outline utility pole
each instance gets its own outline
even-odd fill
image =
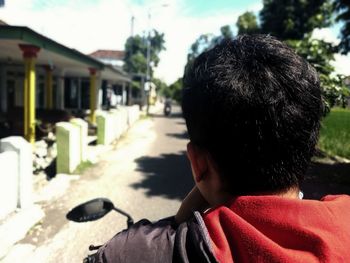
[[[146,114],[148,115],[149,113],[151,89],[151,64],[150,66],[151,60],[151,6],[148,10],[148,30],[147,49],[147,56],[146,60],[147,65],[146,76],[146,83],[147,101],[147,105]],[[170,5],[168,4],[163,4],[159,6],[157,7],[166,7]]]
[[[151,53],[151,13],[149,8],[148,10],[148,27],[147,46],[147,54],[146,61],[147,65],[146,72],[146,83],[145,87],[146,95],[146,112],[147,116],[149,114],[150,100],[151,79],[150,68],[150,63],[151,57],[150,59]]]
[[[133,14],[131,17],[131,27],[130,36],[133,37],[134,35],[134,24],[135,18]]]

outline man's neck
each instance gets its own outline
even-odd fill
[[[287,191],[273,192],[263,192],[247,194],[247,195],[256,196],[269,196],[267,195],[273,196],[277,196],[290,199],[301,199],[300,196],[300,189],[297,187],[289,189]],[[228,203],[228,202],[234,198],[234,196],[226,192],[222,192],[220,195],[216,196],[216,198],[211,206],[211,207]]]

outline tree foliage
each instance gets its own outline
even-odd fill
[[[233,33],[231,27],[228,25],[224,25],[226,26],[222,26],[220,29],[221,35],[221,39],[228,39],[233,38]]]
[[[198,55],[207,50],[208,50],[213,47],[217,44],[221,42],[222,40],[227,39],[233,38],[233,33],[231,28],[229,25],[225,25],[220,28],[220,35],[216,36],[212,34],[203,34],[199,36],[196,40],[191,46],[187,57],[187,63],[191,63]]]
[[[247,11],[238,17],[236,24],[238,30],[238,34],[255,34],[260,32],[260,29],[258,24],[256,15],[252,12]]]
[[[180,103],[182,98],[182,89],[183,85],[182,78],[180,78],[177,80],[169,86],[169,88],[172,93],[172,98],[178,102]]]
[[[168,85],[163,81],[162,80],[157,78],[153,78],[152,81],[155,84],[157,93],[161,95],[161,96],[168,97],[172,97],[172,94],[170,90]]]
[[[127,39],[125,47],[124,70],[130,73],[146,74],[147,68],[147,46],[148,36],[144,36],[136,35]],[[159,55],[162,50],[165,50],[164,34],[157,31],[153,30],[150,35],[150,40],[151,46],[150,51],[150,62],[153,67],[157,67],[159,60]],[[151,66],[151,76],[153,75],[153,71]]]
[[[337,12],[337,16],[336,20],[339,21],[343,22],[343,24],[341,28],[341,41],[339,45],[339,46],[341,53],[346,54],[350,51],[350,1],[348,0],[336,0],[334,5],[335,9]]]
[[[343,78],[334,74],[334,67],[330,64],[334,59],[334,55],[338,49],[332,44],[325,41],[311,38],[312,33],[315,28],[321,28],[330,26],[332,22],[332,14],[334,10],[333,4],[328,0],[274,0],[264,0],[264,6],[260,13],[261,23],[261,28],[262,32],[271,34],[278,38],[286,41],[288,45],[295,49],[298,54],[306,59],[309,63],[313,65],[319,74],[322,88],[325,99],[326,105],[330,107],[334,106],[336,102],[346,94],[346,89],[342,82]]]
[[[331,23],[332,14],[333,8],[330,0],[263,0],[263,8],[260,13],[261,29],[263,33],[268,33],[282,40],[297,39],[302,39],[306,33],[311,33],[316,28],[328,27]]]
[[[287,40],[286,43],[293,48],[294,48],[297,53],[302,57],[306,59],[309,63],[313,65],[319,74],[322,75],[328,76],[334,72],[334,67],[330,64],[334,59],[334,53],[336,52],[336,48],[333,44],[317,39],[313,39],[309,34],[300,40]]]
[[[263,9],[259,12],[260,24],[258,24],[256,15],[252,12],[246,12],[239,16],[236,25],[238,30],[238,34],[250,34],[259,33],[270,34],[285,42],[290,46],[295,49],[298,54],[306,59],[311,64],[315,67],[319,74],[324,95],[326,99],[326,104],[331,107],[336,103],[343,99],[349,91],[343,83],[343,76],[335,75],[334,68],[331,63],[334,59],[334,54],[339,50],[334,45],[325,41],[311,38],[314,29],[327,27],[332,24],[332,17],[335,8],[338,12],[337,20],[345,22],[342,31],[342,41],[339,46],[344,54],[350,51],[350,4],[349,0],[335,0],[335,4],[330,0],[263,0]],[[220,36],[214,36],[209,34],[201,35],[191,47],[188,57],[188,64],[202,52],[209,49],[223,39],[223,30]],[[230,29],[229,25],[224,27]]]
[[[321,40],[313,39],[308,34],[304,39],[300,40],[290,40],[286,42],[295,49],[298,54],[310,62],[309,63],[313,65],[319,74],[320,79],[324,97],[326,100],[325,102],[327,110],[337,104],[344,104],[345,97],[350,95],[348,87],[344,83],[344,76],[334,74],[334,67],[331,63],[334,59],[334,54],[337,49],[334,45]]]
[[[187,61],[189,62],[194,60],[197,56],[203,52],[208,49],[212,42],[213,36],[212,34],[203,34],[199,36],[192,45],[191,44],[190,50],[187,56]]]

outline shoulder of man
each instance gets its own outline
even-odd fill
[[[109,241],[99,249],[97,253],[91,257],[91,262],[116,263],[145,262],[160,262],[164,263],[173,262],[216,262],[208,241],[208,236],[203,235],[203,225],[195,218],[178,226],[176,224],[173,217],[169,217],[158,221],[154,223],[144,219],[136,223],[128,229],[121,232],[116,235]]]

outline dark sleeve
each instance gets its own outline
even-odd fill
[[[136,223],[128,229],[120,232],[98,250],[94,257],[95,261],[91,262],[116,263],[157,262],[168,263],[172,262],[173,247],[175,236],[175,224],[173,218],[167,218],[154,223],[147,220],[142,220]]]
[[[190,220],[180,225],[177,230],[176,237],[174,242],[173,263],[188,263],[192,262],[201,263],[218,263],[214,255],[209,235],[207,229],[203,220],[199,212],[194,212],[194,217]]]

